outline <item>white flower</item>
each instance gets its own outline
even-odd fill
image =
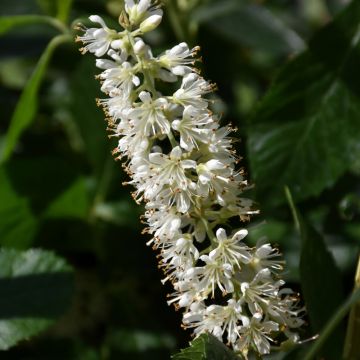
[[[132,125],[136,132],[140,132],[144,135],[148,137],[155,136],[163,134],[168,134],[171,128],[168,120],[165,115],[164,111],[168,103],[165,98],[158,98],[154,100],[151,97],[150,93],[143,91],[139,94],[139,98],[143,102],[128,112],[128,118],[132,120]]]
[[[215,305],[211,305],[205,308],[203,307],[199,309],[193,306],[193,310],[189,312],[184,315],[184,322],[187,327],[194,328],[194,332],[197,336],[203,333],[208,333],[212,334],[216,337],[221,341],[223,332],[222,327],[224,319],[222,314],[223,310],[221,306]]]
[[[247,189],[247,182],[246,181],[239,183],[239,188],[233,191],[227,193],[223,195],[224,202],[224,206],[222,208],[219,212],[219,218],[226,219],[235,216],[239,216],[241,221],[249,221],[251,215],[257,214],[260,212],[254,209],[254,204],[252,200],[245,198],[241,197],[242,193]]]
[[[112,60],[106,59],[96,59],[96,66],[99,68],[104,70],[114,68],[120,65],[128,59],[128,55],[126,51],[123,51],[120,53],[112,49],[110,49],[107,54]]]
[[[255,252],[252,259],[252,265],[258,270],[264,268],[268,268],[275,273],[283,270],[283,266],[285,262],[280,258],[281,255],[278,250],[274,248],[269,244],[264,244],[262,245],[258,244]]]
[[[195,64],[193,58],[199,48],[193,48],[191,51],[186,43],[183,42],[164,52],[166,53],[158,57],[158,61],[159,65],[169,70],[175,75],[184,76],[192,71],[191,65]]]
[[[229,263],[236,266],[241,269],[240,262],[245,263],[249,263],[251,259],[251,255],[249,249],[246,245],[240,243],[241,240],[246,237],[248,233],[246,229],[242,229],[238,231],[230,238],[228,238],[224,229],[220,227],[216,232],[216,236],[218,244],[216,248],[209,253],[209,255],[212,259],[220,261],[224,263]]]
[[[233,169],[232,158],[227,159],[212,159],[204,163],[199,163],[196,169],[198,176],[198,193],[200,196],[207,197],[211,193],[215,195],[218,202],[225,207],[226,203],[226,193],[234,193],[239,185],[237,180],[238,174],[234,173]]]
[[[232,293],[234,291],[233,278],[233,266],[228,263],[223,263],[214,259],[207,255],[203,255],[199,257],[205,264],[204,266],[198,267],[191,269],[187,272],[186,276],[190,278],[197,277],[200,279],[200,291],[207,294],[211,292],[213,298],[214,297],[216,288],[219,288],[222,292],[224,294]]]
[[[167,263],[171,261],[177,265],[177,267],[181,267],[182,264],[188,261],[192,264],[199,258],[199,251],[194,245],[192,236],[189,234],[184,234],[178,238],[174,238],[170,241],[163,243],[161,248],[162,250],[163,262]]]
[[[112,42],[117,36],[117,32],[108,28],[105,23],[101,17],[97,15],[91,15],[89,18],[92,22],[100,24],[102,28],[86,28],[84,27],[80,29],[86,32],[81,36],[77,36],[76,41],[81,41],[85,46],[80,50],[84,53],[88,51],[95,54],[95,56],[99,57],[104,55],[108,50]]]
[[[259,313],[263,314],[267,312],[267,308],[270,302],[276,300],[278,295],[279,287],[285,283],[282,281],[274,282],[271,277],[269,269],[263,269],[259,271],[250,283],[246,282],[245,281],[241,283],[241,291],[243,295],[242,301],[247,303],[250,311],[252,314]]]
[[[185,106],[191,105],[199,109],[206,109],[208,105],[208,101],[201,96],[210,92],[211,92],[213,88],[212,85],[207,82],[202,78],[198,75],[194,73],[190,73],[184,77],[180,89],[173,94],[172,99],[175,103]]]
[[[198,290],[199,283],[196,278],[195,280],[180,280],[173,283],[174,288],[175,292],[168,296],[172,298],[168,302],[168,304],[176,304],[177,307],[184,307],[189,308],[196,309],[197,317],[199,314],[199,310],[205,309],[205,305],[201,302],[207,297],[200,294]],[[186,323],[185,316],[189,317],[194,315],[194,313],[186,313],[184,317],[184,323]]]
[[[172,188],[168,186],[163,187],[161,191],[154,196],[154,192],[149,189],[149,193],[145,193],[145,196],[151,196],[151,197],[155,196],[155,198],[151,200],[152,206],[164,206],[167,208],[176,207],[176,210],[182,214],[187,213],[191,206],[193,201],[192,196],[192,192],[194,192],[194,188],[193,183],[189,183],[189,186],[187,190],[182,190],[179,188]],[[146,200],[150,200],[147,197]]]
[[[200,143],[206,144],[209,140],[211,133],[218,125],[215,121],[210,115],[207,111],[205,112],[194,107],[190,105],[185,107],[181,120],[177,119],[173,121],[172,126],[173,129],[179,132],[180,136],[180,145],[184,150],[190,151],[196,148],[198,149]]]
[[[176,236],[179,232],[181,225],[181,218],[174,209],[170,208],[171,209],[161,209],[157,211],[152,209],[148,210],[145,215],[147,219],[149,226],[148,230],[150,233],[154,233],[154,238],[158,238],[162,241],[170,240]],[[150,202],[147,207],[151,206]]]
[[[174,189],[179,189],[185,191],[192,187],[192,182],[187,175],[186,172],[187,169],[196,169],[196,163],[194,160],[186,159],[182,159],[182,152],[179,146],[172,149],[172,150],[169,156],[167,156],[161,153],[153,153],[149,155],[150,164],[154,164],[154,170],[157,174],[156,180],[159,184],[164,185],[170,185]]]
[[[255,313],[250,320],[247,316],[242,316],[242,325],[238,327],[238,330],[241,335],[234,347],[236,351],[241,351],[246,358],[249,351],[249,349],[253,349],[262,355],[270,353],[270,341],[273,341],[270,335],[271,333],[279,330],[279,327],[277,323],[272,321],[262,321],[262,315],[259,313]]]
[[[135,127],[132,125],[131,121],[122,119],[118,125],[117,130],[119,136],[122,136],[119,141],[118,146],[119,151],[125,156],[133,156],[138,153],[145,153],[148,148],[149,144],[149,140],[143,132],[136,131]],[[133,175],[137,173],[134,167],[129,173]]]
[[[141,0],[137,2],[133,0],[125,0],[125,10],[128,14],[129,20],[132,25],[137,25],[139,24],[148,18],[155,15],[162,17],[163,11],[157,7],[153,5],[151,0]]]
[[[301,317],[301,313],[304,313],[304,308],[300,308],[298,305],[298,298],[290,289],[286,289],[282,288],[279,292],[277,298],[270,302],[267,308],[267,313],[270,318],[289,329],[290,328],[298,328],[304,324],[304,319],[303,321]],[[285,290],[289,294],[283,296]]]
[[[231,129],[227,127],[221,127],[212,133],[210,138],[209,141],[209,151],[215,155],[218,159],[223,158],[227,159],[229,156],[234,157],[234,152],[232,149],[232,140],[228,136],[231,131]]]
[[[122,92],[118,91],[114,91],[110,94],[114,96],[109,98],[103,99],[97,99],[98,105],[103,107],[106,112],[112,119],[117,120],[125,117],[125,115],[132,104],[129,100],[128,96],[127,96]],[[120,124],[111,124],[114,132],[118,135],[121,133],[125,134],[124,133],[125,122],[124,121]]]
[[[134,86],[140,86],[140,81],[139,77],[135,75],[135,71],[130,62],[123,62],[121,65],[114,63],[114,66],[106,69],[99,77],[104,81],[102,85],[101,90],[106,93],[109,93],[115,90],[119,90],[125,94],[129,96]]]

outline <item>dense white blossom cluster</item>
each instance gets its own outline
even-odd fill
[[[181,43],[155,57],[141,36],[157,27],[162,19],[162,10],[150,0],[125,0],[125,10],[119,18],[124,31],[110,30],[99,15],[89,16],[92,22],[99,24],[100,28],[82,28],[83,34],[77,38],[84,44],[82,51],[94,53],[98,58],[95,65],[104,71],[99,75],[102,90],[108,97],[97,101],[107,113],[110,129],[120,140],[114,152],[118,158],[126,158],[125,167],[136,190],[133,195],[137,202],[146,202],[145,218],[148,225],[147,232],[154,235],[148,244],[159,251],[160,266],[165,272],[164,282],[171,281],[175,290],[169,297],[168,303],[184,310],[183,327],[194,329],[195,336],[208,331],[246,358],[251,351],[261,354],[269,354],[271,343],[289,339],[296,340],[297,335],[291,330],[302,325],[297,306],[297,297],[291,290],[283,287],[284,283],[280,278],[283,265],[279,252],[268,243],[260,243],[252,248],[243,241],[248,233],[246,229],[230,230],[228,224],[231,217],[246,221],[254,212],[252,201],[241,196],[248,186],[241,170],[237,169],[238,158],[233,149],[230,128],[219,126],[219,118],[209,110],[209,102],[204,96],[213,90],[213,85],[202,78],[194,67],[197,48],[190,49],[186,43]],[[171,94],[165,94],[157,90],[159,82],[173,83]]]

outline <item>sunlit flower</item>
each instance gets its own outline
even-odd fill
[[[183,325],[194,330],[195,337],[205,332],[212,334],[246,358],[251,351],[261,355],[269,353],[271,344],[281,331],[281,338],[297,339],[297,335],[292,331],[303,324],[297,298],[290,289],[284,288],[284,281],[279,278],[284,264],[277,249],[267,243],[259,243],[253,248],[246,244],[247,229],[225,231],[236,218],[244,223],[257,212],[252,201],[242,195],[250,187],[238,165],[239,158],[234,151],[230,127],[221,127],[218,117],[209,110],[209,100],[204,96],[213,90],[214,86],[201,77],[194,67],[196,48],[191,49],[183,42],[155,57],[141,35],[157,27],[162,19],[162,11],[156,3],[150,0],[125,0],[125,9],[119,20],[124,29],[121,33],[109,29],[100,17],[92,15],[91,20],[102,25],[99,29],[83,29],[84,34],[77,39],[85,44],[83,50],[105,58],[97,59],[96,64],[103,72],[99,75],[101,89],[108,97],[96,100],[106,113],[111,135],[119,138],[114,154],[116,158],[125,160],[124,168],[131,179],[126,183],[135,187],[133,197],[138,203],[145,202],[146,213],[143,219],[149,225],[144,231],[153,237],[146,243],[158,252],[159,266],[164,272],[163,283],[170,282],[174,288],[167,303],[184,310]],[[161,82],[174,82],[171,93],[157,86]],[[174,89],[179,79],[180,86]]]
[[[102,28],[84,28],[85,31],[83,35],[76,38],[77,41],[81,41],[85,46],[80,50],[84,53],[88,51],[95,54],[95,56],[99,57],[104,55],[108,50],[113,40],[116,40],[117,32],[108,28],[104,21],[100,16],[96,15],[91,15],[89,18],[92,22],[100,24]]]

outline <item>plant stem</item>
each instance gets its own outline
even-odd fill
[[[326,325],[322,331],[317,341],[314,342],[314,343],[306,355],[303,360],[314,360],[317,353],[322,347],[327,339],[346,315],[354,304],[360,300],[360,288],[358,288],[343,304],[336,313],[330,320]],[[350,359],[355,360],[359,357]]]
[[[179,18],[178,10],[175,7],[175,0],[169,0],[167,1],[166,2],[166,7],[168,11],[170,21],[176,36],[179,41],[186,41],[186,35]]]
[[[44,22],[48,23],[49,24],[64,34],[70,34],[70,30],[63,22],[58,19],[51,17],[44,17]]]
[[[360,303],[358,302],[352,306],[349,317],[344,349],[343,358],[346,360],[355,360],[359,357],[360,351],[360,341],[359,343],[360,335]],[[355,287],[354,285],[355,290],[360,288],[360,255],[359,257],[355,279]]]
[[[61,3],[59,0],[57,3],[57,18],[60,22],[65,23],[68,21],[69,13],[70,13],[73,1],[74,0],[61,0]]]
[[[298,232],[300,232],[300,223],[298,215],[294,202],[292,195],[288,186],[285,186],[284,191],[285,189],[285,194],[290,208],[293,216],[295,227]]]
[[[135,53],[134,49],[135,43],[134,38],[130,31],[128,31],[128,38],[130,43],[132,47],[133,54],[138,62],[142,70],[142,72],[144,76],[144,85],[152,94],[154,98],[158,97],[158,93],[156,90],[154,82],[151,76],[150,75],[148,70],[144,64],[143,60],[140,56]],[[174,148],[174,147],[178,146],[178,144],[171,130],[170,131],[167,135],[168,138],[172,147]]]
[[[201,216],[201,221],[203,222],[206,232],[206,233],[210,240],[212,245],[215,243],[216,239],[216,237],[212,229],[209,225],[209,223],[206,218],[202,217]]]
[[[90,222],[95,223],[96,223],[96,208],[98,205],[103,203],[106,199],[107,193],[108,193],[112,177],[113,176],[114,162],[113,158],[109,156],[106,160],[102,174],[102,175],[99,181],[97,190],[95,195],[94,198],[92,209],[92,211],[90,215]]]

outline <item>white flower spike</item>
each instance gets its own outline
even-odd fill
[[[84,43],[83,52],[89,51],[98,57],[107,56],[95,62],[100,70],[101,89],[108,97],[97,102],[105,110],[113,136],[119,137],[119,143],[114,152],[118,158],[127,158],[125,168],[135,189],[133,196],[137,202],[144,201],[146,205],[145,217],[148,227],[145,231],[154,237],[147,243],[159,252],[160,266],[166,273],[163,282],[171,281],[174,290],[168,303],[184,310],[183,321],[184,327],[193,329],[196,336],[206,332],[211,333],[245,358],[253,351],[261,356],[270,352],[271,344],[288,338],[296,339],[297,335],[292,331],[303,324],[297,298],[290,289],[284,288],[284,281],[279,279],[284,264],[277,249],[265,242],[253,247],[246,244],[247,229],[241,228],[232,231],[228,229],[229,219],[244,221],[257,212],[251,200],[242,196],[248,185],[237,165],[238,159],[234,151],[228,128],[220,127],[219,120],[208,108],[209,102],[204,96],[215,88],[202,78],[194,67],[197,48],[190,49],[186,43],[180,43],[156,57],[140,35],[156,28],[162,19],[162,11],[153,0],[125,0],[125,10],[119,18],[124,30],[120,32],[108,28],[99,16],[91,16],[90,20],[101,25],[99,29],[81,28],[85,33],[76,39]],[[181,86],[173,93],[161,93],[156,87],[156,81],[172,82],[180,80]]]

